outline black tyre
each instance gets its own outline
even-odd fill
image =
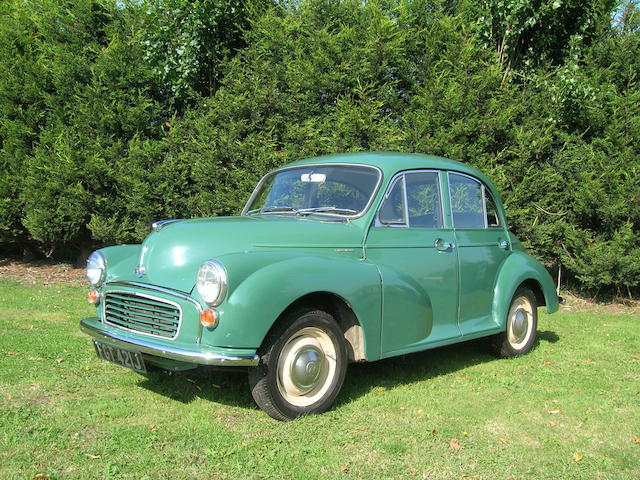
[[[513,296],[507,316],[505,331],[497,335],[492,338],[492,349],[494,354],[501,358],[509,358],[519,356],[528,353],[532,348],[535,342],[537,327],[537,305],[534,293],[527,287],[521,286],[516,291]]]
[[[343,334],[331,315],[321,310],[301,310],[290,315],[268,336],[260,350],[261,361],[258,365],[249,369],[249,382],[253,398],[260,408],[277,420],[287,421],[305,415],[322,413],[330,408],[339,392],[344,380],[347,364],[347,353]]]

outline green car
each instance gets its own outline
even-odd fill
[[[256,187],[240,216],[160,221],[141,245],[123,245],[99,249],[88,258],[89,301],[96,305],[96,317],[81,321],[81,329],[92,337],[97,356],[144,373],[152,366],[170,370],[184,370],[203,365],[247,368],[250,388],[256,404],[273,417],[282,421],[322,412],[331,407],[342,386],[348,362],[372,361],[487,336],[497,356],[511,357],[527,353],[535,343],[538,306],[545,306],[548,313],[556,312],[559,301],[552,279],[543,266],[525,252],[518,239],[508,229],[499,194],[484,174],[464,164],[435,156],[398,153],[359,153],[326,156],[296,162],[267,174]]]

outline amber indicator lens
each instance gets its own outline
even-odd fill
[[[100,299],[100,295],[98,291],[94,289],[93,289],[88,292],[87,299],[89,303],[94,304],[98,304]]]
[[[216,326],[218,321],[218,315],[216,311],[212,309],[208,309],[201,312],[200,317],[200,322],[203,326],[208,328],[212,328]]]

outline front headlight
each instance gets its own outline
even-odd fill
[[[215,260],[208,260],[202,264],[198,272],[196,286],[200,297],[208,304],[212,306],[217,306],[223,301],[227,290],[227,276],[226,271],[221,263]]]
[[[92,286],[96,286],[100,285],[103,281],[105,276],[106,270],[106,261],[103,255],[99,252],[95,250],[89,257],[87,261],[87,268],[86,272],[87,278],[89,282]]]

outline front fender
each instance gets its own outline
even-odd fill
[[[203,342],[218,346],[257,349],[278,317],[296,300],[311,293],[327,292],[342,298],[352,309],[359,321],[363,331],[365,356],[368,361],[380,358],[380,333],[381,285],[377,268],[373,265],[362,263],[359,258],[330,257],[305,253],[267,252],[247,252],[218,257],[227,270],[229,278],[229,291],[227,298],[219,308],[220,318],[218,325],[214,330],[203,332]]]
[[[514,251],[504,262],[498,274],[493,301],[493,320],[504,329],[506,325],[506,319],[511,300],[517,288],[525,281],[534,281],[539,284],[543,293],[548,314],[558,311],[558,299],[552,278],[545,268],[534,258],[524,252]]]

